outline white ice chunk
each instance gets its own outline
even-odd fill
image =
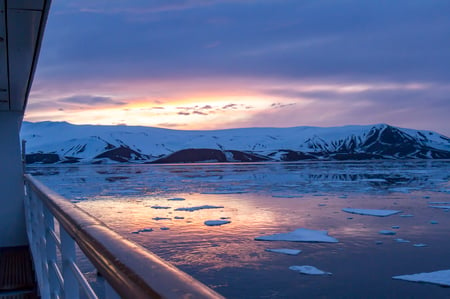
[[[280,253],[290,255],[297,255],[302,252],[300,251],[302,250],[292,249],[288,249],[283,248],[279,249],[265,249],[265,251],[269,252]]]
[[[159,221],[162,220],[171,220],[171,218],[163,217],[155,217],[151,219],[154,220]]]
[[[176,197],[178,198],[172,198],[166,199],[169,201],[183,201],[186,199],[184,198]]]
[[[228,220],[208,220],[204,222],[205,225],[210,226],[218,226],[230,223],[232,222]]]
[[[272,197],[277,198],[301,198],[304,196],[302,195],[285,194],[272,194]]]
[[[450,286],[450,270],[441,270],[439,271],[430,272],[426,273],[423,273],[395,276],[391,278],[396,279],[409,281],[416,282],[422,282],[436,284],[444,286]]]
[[[387,210],[367,209],[357,209],[349,208],[345,208],[341,210],[348,213],[356,214],[383,217],[393,215],[401,212],[402,211],[394,210]]]
[[[429,205],[429,207],[433,208],[446,209],[450,209],[450,205],[442,205],[444,206],[438,205]]]
[[[304,242],[321,242],[336,243],[339,241],[335,238],[328,236],[328,231],[313,230],[304,228],[300,228],[290,232],[286,233],[282,233],[264,236],[256,237],[255,240],[262,241],[283,241]]]
[[[303,274],[314,275],[332,275],[332,273],[323,271],[313,266],[305,265],[301,266],[290,266],[289,269],[295,271],[299,272]]]
[[[174,210],[177,211],[187,211],[191,212],[204,209],[213,209],[224,208],[223,206],[219,206],[205,205],[201,205],[203,206],[198,206],[190,207],[178,208]]]
[[[411,243],[409,242],[411,241],[400,238],[395,239],[396,242],[401,243]]]
[[[396,232],[388,230],[382,230],[378,232],[380,233],[378,234],[387,235],[395,235],[396,233]]]
[[[151,206],[152,209],[169,209],[172,207],[166,206]]]
[[[423,243],[419,243],[417,244],[413,244],[414,247],[425,247],[428,245]]]

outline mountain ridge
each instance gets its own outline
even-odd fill
[[[21,137],[27,141],[27,163],[41,163],[45,164],[62,163],[94,163],[184,163],[207,162],[250,162],[273,161],[330,160],[402,159],[450,159],[450,138],[436,132],[395,127],[387,124],[363,125],[350,125],[338,127],[313,127],[309,126],[284,128],[245,128],[214,130],[178,130],[138,126],[125,126],[75,125],[65,122],[47,122],[34,123],[23,122]]]

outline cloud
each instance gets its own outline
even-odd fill
[[[295,105],[297,103],[291,103],[285,104],[281,103],[277,102],[279,103],[273,103],[269,106],[272,108],[277,109],[284,108],[286,107]]]
[[[170,128],[183,127],[187,125],[186,123],[159,123],[155,125],[158,127],[163,127],[163,128],[165,127]]]
[[[192,114],[204,115],[208,115],[208,113],[205,113],[197,110],[192,112],[194,113]]]
[[[76,96],[65,97],[67,98],[62,98],[58,100],[59,103],[74,104],[76,104],[88,106],[97,106],[114,105],[119,106],[126,105],[127,103],[123,101],[115,100],[110,97],[97,96],[85,95],[74,95]]]
[[[235,109],[237,108],[237,104],[231,103],[233,104],[228,104],[223,106],[222,109]]]

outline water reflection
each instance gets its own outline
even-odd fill
[[[29,167],[30,172],[39,176],[44,183],[51,184],[63,195],[70,198],[89,196],[126,194],[130,195],[180,193],[216,193],[220,192],[237,193],[249,192],[274,193],[280,192],[297,194],[302,193],[345,193],[349,192],[372,193],[408,192],[414,190],[429,190],[449,192],[450,161],[378,162],[314,163],[277,163],[255,164],[212,164],[170,165],[150,165],[112,166],[93,165],[46,167]],[[57,178],[58,184],[51,183]],[[77,188],[80,184],[83,188]]]
[[[349,287],[353,298],[377,298],[386,297],[407,298],[446,297],[449,292],[436,287],[392,282],[390,277],[396,275],[437,270],[450,265],[443,262],[450,251],[450,244],[447,240],[450,224],[450,214],[444,210],[428,208],[428,201],[450,201],[450,161],[405,162],[346,163],[158,165],[108,166],[32,167],[31,171],[38,172],[43,182],[69,198],[78,200],[78,205],[102,220],[115,230],[153,251],[231,298],[296,298],[300,293],[308,298],[320,297],[347,298]],[[341,242],[334,244],[254,241],[257,236],[290,231],[302,227],[327,231]],[[362,216],[342,212],[343,207],[375,209],[396,209],[415,216],[406,218],[396,215],[385,217]],[[290,265],[310,264],[335,274],[325,280],[300,275],[287,270]],[[295,257],[266,252],[265,248],[283,248],[299,249],[303,252]],[[202,205],[224,206],[224,208],[194,211],[176,211],[177,208]],[[228,218],[232,222],[222,226],[212,227],[204,225],[204,221]],[[377,231],[389,229],[397,227],[395,236],[380,236]],[[426,243],[429,247],[415,248],[413,243]],[[397,243],[396,238],[408,239],[412,243]],[[153,228],[151,232],[131,233],[145,228]],[[186,201],[168,201],[173,197],[183,197]],[[156,209],[152,206],[168,206],[168,209]],[[373,293],[368,295],[366,289],[374,289]],[[433,219],[439,224],[429,224]]]

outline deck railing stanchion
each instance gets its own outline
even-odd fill
[[[61,251],[62,259],[62,265],[63,271],[62,271],[64,282],[64,294],[66,299],[79,298],[79,288],[76,276],[72,271],[72,263],[76,258],[75,246],[75,242],[62,226],[60,226]]]

